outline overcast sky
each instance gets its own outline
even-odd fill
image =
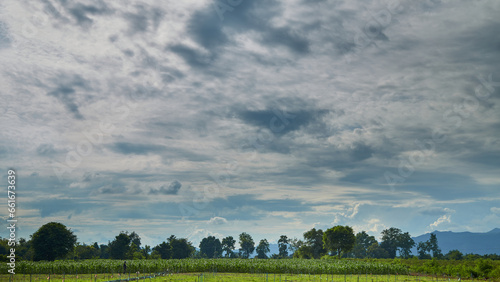
[[[136,231],[147,245],[156,245],[171,235],[189,238],[196,246],[205,235],[225,236],[248,232],[256,242],[263,238],[275,243],[281,234],[301,238],[302,233],[314,227],[324,229],[340,224],[378,236],[383,229],[394,226],[415,236],[435,230],[486,232],[500,225],[500,1],[428,1],[239,0],[125,1],[8,0],[0,3],[0,167],[5,188],[8,168],[18,170],[18,237],[28,237],[44,223],[57,220],[73,230],[81,243],[108,242],[121,231]],[[2,228],[0,236],[8,237],[8,229]],[[0,213],[6,219],[7,206]]]

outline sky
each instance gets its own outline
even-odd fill
[[[138,232],[144,244],[155,246],[173,234],[191,240],[196,247],[204,236],[226,237],[248,232],[257,242],[264,237],[273,244],[282,235],[299,238],[310,228],[328,229],[336,225],[348,225],[379,238],[381,230],[394,226],[415,236],[435,230],[485,232],[500,226],[500,1],[379,0],[369,1],[301,0],[74,1],[70,0],[17,1],[7,0],[0,3],[0,176],[6,190],[8,168],[17,170],[17,237],[27,238],[43,224],[54,221],[62,223],[72,230],[82,243],[107,243],[122,231]],[[7,205],[3,205],[0,216],[7,219]],[[0,236],[8,237],[8,230],[2,227]]]

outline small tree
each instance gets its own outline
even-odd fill
[[[436,234],[432,233],[430,234],[429,245],[430,249],[434,258],[441,258],[443,255],[438,245],[438,242]]]
[[[354,247],[355,241],[355,237],[353,229],[349,226],[342,226],[338,225],[325,231],[323,238],[324,247],[331,252],[334,252],[340,258],[344,254],[348,252]]]
[[[458,250],[450,250],[445,256],[446,259],[453,260],[462,260],[463,258],[463,254]]]
[[[239,248],[241,258],[249,258],[250,255],[254,252],[255,248],[255,244],[251,236],[244,232],[239,235],[240,250]]]
[[[222,251],[225,252],[225,257],[234,257],[234,253],[235,245],[236,242],[231,235],[227,237],[223,238],[222,243]]]
[[[267,240],[265,239],[261,239],[263,240],[260,240],[259,244],[256,249],[257,254],[257,258],[266,259],[268,258],[267,253],[271,252],[270,251],[269,244]]]
[[[281,258],[285,258],[288,257],[288,253],[287,249],[288,249],[289,240],[286,235],[281,235],[279,241],[278,239],[279,255]]]
[[[419,242],[417,246],[418,258],[421,259],[430,259],[431,257],[428,253],[430,249],[429,242],[427,241],[425,242]]]
[[[77,239],[76,235],[64,225],[56,222],[50,222],[40,227],[32,236],[31,242],[34,251],[33,258],[36,261],[43,260],[52,261],[58,258],[63,258],[71,251],[72,251],[76,243]]]

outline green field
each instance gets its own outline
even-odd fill
[[[258,281],[289,282],[293,281],[300,282],[324,281],[341,282],[440,282],[448,282],[456,279],[442,276],[432,277],[426,276],[390,275],[338,275],[316,274],[261,274],[239,273],[185,273],[161,275],[154,275],[137,273],[128,275],[120,275],[107,273],[94,275],[90,274],[82,275],[63,275],[59,274],[53,275],[29,275],[17,274],[12,281],[62,281],[66,282],[89,281],[95,281],[99,282],[117,280],[121,279],[128,280],[126,279],[143,278],[138,281],[155,281],[159,282],[166,281],[172,281],[221,282]],[[9,275],[0,275],[0,281],[9,281]]]
[[[281,260],[267,259],[172,259],[168,260],[137,260],[127,261],[127,272],[136,273],[187,273],[196,272],[200,273],[207,272],[252,273],[281,273],[304,274],[350,274],[354,273],[369,274],[407,274],[409,269],[405,266],[388,262],[353,260],[325,260],[285,259]],[[117,273],[123,272],[123,260],[114,260],[94,259],[96,260],[41,262],[24,261],[16,263],[16,273],[25,274],[84,274]],[[7,273],[7,264],[0,264],[0,273]]]
[[[13,281],[105,281],[143,277],[149,277],[145,281],[323,281],[356,282],[389,282],[412,281],[418,282],[431,281],[450,281],[460,279],[488,279],[492,281],[500,281],[500,261],[486,260],[465,260],[455,261],[451,260],[383,259],[378,260],[344,259],[215,259],[149,260],[133,260],[127,261],[127,272],[123,275],[123,260],[116,260],[92,259],[94,260],[42,262],[21,261],[16,263],[16,274]],[[10,281],[7,272],[7,266],[4,262],[0,267],[0,281]]]

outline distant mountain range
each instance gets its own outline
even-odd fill
[[[500,254],[500,228],[496,228],[486,233],[461,232],[443,231],[435,231],[418,236],[413,238],[417,246],[419,242],[430,240],[429,239],[431,233],[436,235],[438,240],[438,244],[444,255],[448,253],[451,250],[458,250],[465,255],[470,253],[482,255],[487,254]],[[278,244],[274,244],[270,243],[270,252],[266,255],[278,254],[279,252]],[[416,247],[412,249],[412,255],[418,255]],[[250,256],[252,257],[257,256],[255,252]]]
[[[488,254],[500,254],[500,228],[497,228],[485,233],[460,232],[442,231],[436,231],[418,236],[413,238],[417,245],[420,242],[429,240],[431,233],[436,234],[439,246],[443,254],[445,254],[454,249],[458,250],[464,254],[472,253],[481,255]],[[412,251],[414,255],[417,255],[416,246]]]

